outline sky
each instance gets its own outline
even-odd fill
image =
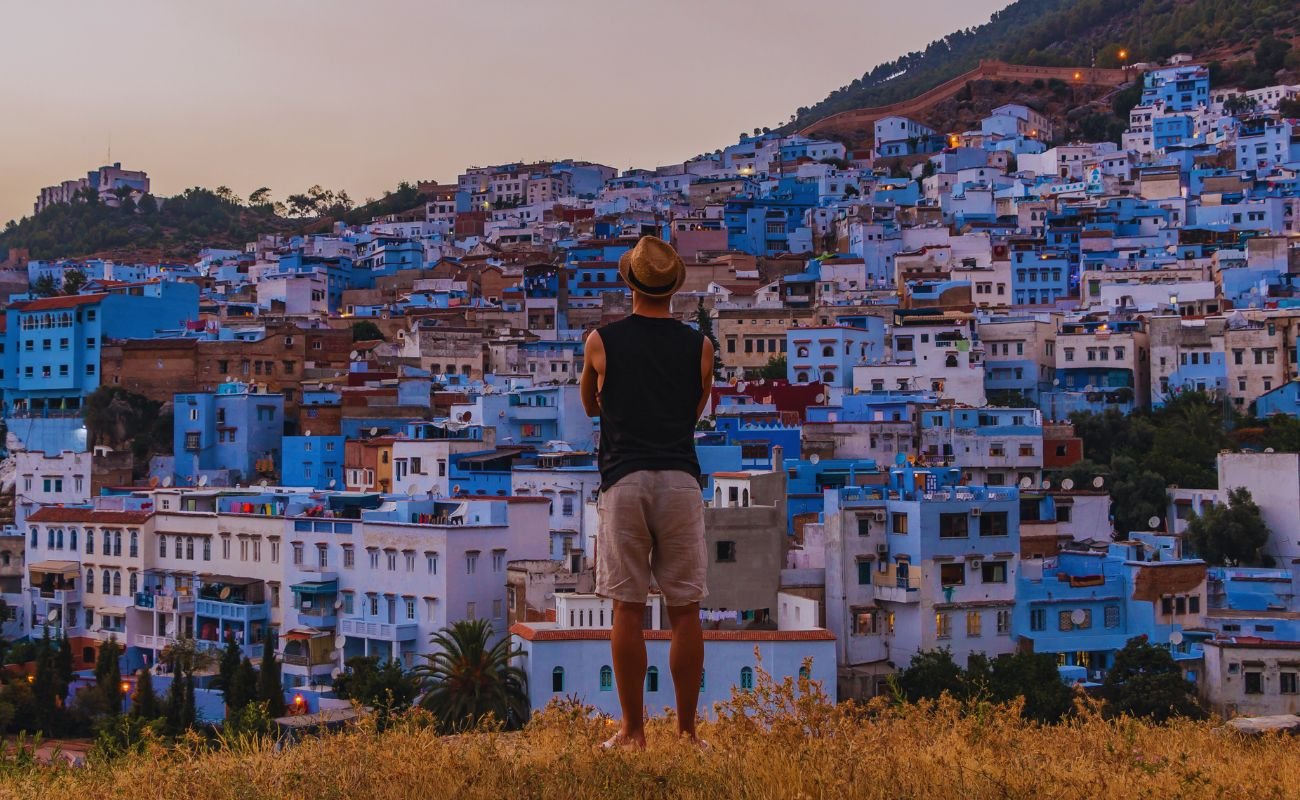
[[[782,124],[798,106],[811,105],[875,66],[958,29],[982,23],[1008,0],[689,0],[407,0],[220,0],[214,3],[185,0],[0,0],[4,35],[0,61],[0,221],[29,214],[40,187],[76,177],[109,161],[149,172],[155,195],[168,196],[191,186],[228,186],[241,196],[265,185],[278,200],[316,184],[347,191],[357,203],[405,180],[452,181],[465,166],[570,157],[596,161],[623,169],[678,162],[733,142],[741,131]]]

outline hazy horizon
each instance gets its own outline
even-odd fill
[[[798,6],[766,0],[667,1],[610,11],[610,4],[589,0],[556,0],[550,3],[410,3],[376,0],[363,6],[332,0],[179,5],[150,0],[95,4],[48,0],[39,4],[9,2],[3,7],[10,34],[0,55],[0,72],[20,78],[0,84],[6,146],[0,154],[0,221],[30,215],[39,188],[83,175],[110,160],[149,172],[155,195],[168,196],[192,186],[228,186],[241,196],[267,185],[277,200],[315,184],[347,191],[358,204],[408,179],[452,180],[467,165],[568,157],[590,159],[623,169],[677,162],[735,141],[738,132],[784,123],[797,107],[814,103],[876,66],[958,29],[980,24],[1009,0],[921,0],[903,20],[882,1],[823,0]]]

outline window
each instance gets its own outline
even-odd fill
[[[270,539],[271,560],[272,563],[279,563],[279,541],[275,539]]]
[[[861,560],[857,562],[857,581],[859,585],[869,585],[871,582],[872,562],[865,560]]]
[[[167,543],[166,536],[160,535],[158,538],[158,543],[159,547],[158,554],[160,558],[165,558],[167,553]],[[107,554],[107,537],[105,549]]]
[[[185,441],[184,446],[187,451],[197,451],[201,449],[201,444],[200,433],[196,432],[187,432],[185,435]]]
[[[552,672],[552,693],[562,693],[564,690],[564,678],[565,672],[563,667],[556,666]]]
[[[492,554],[492,568],[494,572],[499,572],[503,570],[504,562],[504,550],[494,550]]]
[[[416,618],[416,606],[414,597],[404,597],[404,604],[407,621],[414,621]]]
[[[980,612],[976,611],[968,611],[966,615],[966,635],[968,638],[979,637],[982,635],[982,616]]]
[[[1115,628],[1120,626],[1120,608],[1116,605],[1109,605],[1104,608],[1104,628]]]
[[[1245,673],[1245,694],[1263,694],[1263,674],[1260,672],[1251,672],[1249,671]]]
[[[908,517],[906,513],[900,513],[896,512],[891,514],[891,531],[896,534],[906,534],[908,531]]]
[[[964,538],[968,536],[968,515],[964,513],[940,513],[939,518],[939,524],[940,538]]]
[[[1008,609],[999,609],[996,614],[997,632],[1000,635],[1006,635],[1010,633],[1011,623],[1011,611]]]
[[[599,685],[601,691],[611,691],[613,688],[613,675],[611,666],[605,665],[600,668],[599,675]]]
[[[344,568],[353,568],[355,559],[354,548],[350,545],[345,545],[342,547],[343,555],[343,564]]]
[[[396,551],[386,550],[385,552],[386,560],[386,564],[388,571],[396,571]]]
[[[317,544],[318,556],[318,566],[321,568],[327,568],[329,563],[328,552],[328,545],[324,544]]]
[[[1030,629],[1033,631],[1042,631],[1046,629],[1046,609],[1031,609],[1030,616]]]
[[[415,568],[415,555],[414,551],[404,551],[404,564],[407,572],[414,572]]]
[[[720,563],[727,562],[734,562],[736,559],[736,547],[734,541],[719,541],[716,545],[716,561]]]
[[[438,554],[433,552],[426,552],[427,570],[430,575],[436,575],[438,566]]]
[[[652,666],[647,668],[646,679],[646,693],[655,693],[659,691],[659,672],[657,667]]]
[[[740,671],[740,689],[746,691],[753,691],[753,670],[749,667],[743,667]]]
[[[202,551],[202,557],[204,561],[211,561],[211,539],[208,537],[204,537],[202,541],[203,542]]]
[[[945,563],[940,565],[940,577],[941,585],[945,587],[952,586],[964,585],[966,571],[964,563]]]
[[[300,543],[294,543],[292,546],[293,550],[292,555],[292,563],[295,565],[302,565],[304,556],[304,546]]]
[[[999,536],[1009,536],[1008,513],[1003,511],[1000,512],[985,512],[980,515],[979,532],[980,537]]]
[[[936,630],[936,637],[942,639],[951,638],[951,616],[947,613],[939,612],[935,614]]]
[[[132,559],[138,557],[138,531],[132,529],[129,534],[129,555]],[[88,530],[87,534],[88,538],[90,534]]]
[[[88,554],[94,554],[94,529],[87,528],[85,534],[85,552]]]
[[[1007,583],[1007,562],[1003,561],[984,561],[981,566],[982,580],[983,583]]]
[[[377,570],[379,566],[379,554],[377,549],[368,549],[369,560],[371,569]]]
[[[1300,683],[1298,683],[1298,673],[1294,672],[1279,672],[1279,692],[1282,694],[1295,694],[1300,693]]]

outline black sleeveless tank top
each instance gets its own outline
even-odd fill
[[[698,401],[702,395],[701,360],[704,335],[675,319],[634,315],[598,329],[607,359],[601,395],[599,462],[603,490],[609,488],[621,478],[636,471],[682,470],[699,479],[700,469],[694,445]]]

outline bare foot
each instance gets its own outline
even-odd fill
[[[601,745],[601,749],[606,751],[617,750],[622,750],[643,751],[647,748],[644,734],[632,735],[619,731]]]

